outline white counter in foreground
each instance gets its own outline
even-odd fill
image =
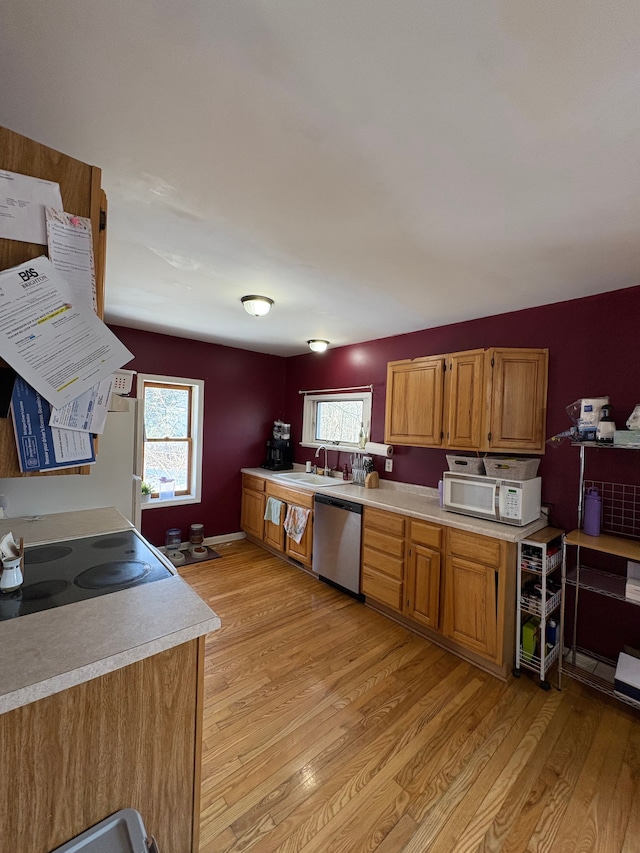
[[[0,622],[0,713],[6,712],[133,663],[216,630],[221,626],[218,616],[178,575],[83,601]],[[9,530],[25,539],[26,546],[125,529],[131,525],[115,509],[109,509],[50,515],[37,520],[6,519],[0,520],[0,535]]]

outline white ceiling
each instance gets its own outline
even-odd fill
[[[305,352],[307,338],[320,337],[342,345],[640,284],[640,4],[635,0],[173,0],[3,0],[0,33],[0,124],[102,168],[108,198],[107,319],[116,323],[283,355]],[[242,309],[239,297],[251,293],[268,294],[276,303],[268,318],[250,318]]]

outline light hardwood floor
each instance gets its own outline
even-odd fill
[[[219,547],[222,558],[180,572],[221,617],[223,627],[206,641],[201,853],[226,853],[251,850],[255,853],[365,853],[470,853],[474,851],[524,851],[630,853],[640,850],[640,714],[571,681],[563,691],[543,692],[528,676],[502,683],[250,543],[243,541]]]

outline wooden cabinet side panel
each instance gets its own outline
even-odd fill
[[[193,641],[1,716],[0,751],[3,771],[0,775],[0,820],[3,848],[14,853],[46,853],[123,807],[134,807],[141,813],[148,833],[155,836],[161,850],[190,853],[195,850],[193,834],[196,768],[198,640]]]
[[[444,385],[444,357],[418,359],[408,362],[393,362],[388,365],[385,420],[385,442],[413,446],[440,446],[442,442],[442,416]]]
[[[98,309],[102,310],[104,303],[104,257],[99,246],[99,219],[100,201],[103,196],[100,188],[101,172],[99,168],[88,165],[0,126],[0,169],[60,183],[64,211],[91,218],[96,262],[96,277]],[[0,478],[89,474],[89,466],[78,466],[53,472],[21,474],[19,467],[11,418],[1,418],[0,423]],[[31,244],[19,241],[0,239],[0,270],[10,268],[47,253],[46,245]]]
[[[548,350],[524,350],[494,349],[493,354],[491,431],[490,449],[518,449],[522,452],[544,452],[546,416],[548,364]]]

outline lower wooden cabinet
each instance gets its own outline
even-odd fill
[[[378,510],[364,506],[363,519],[361,589],[363,594],[384,604],[391,609],[401,613],[403,609],[404,592],[405,542],[405,531],[407,523],[403,516]]]
[[[310,568],[312,564],[313,536],[313,492],[296,490],[250,474],[243,474],[242,507],[241,520],[242,528],[248,536],[263,543],[271,549],[288,557]],[[286,533],[283,527],[287,509],[292,505],[310,510],[305,529],[299,544]],[[269,497],[279,500],[281,504],[278,523],[263,518]]]
[[[443,531],[440,526],[418,521],[410,520],[410,538],[406,577],[405,612],[412,620],[438,631],[440,615],[441,566],[441,552]]]
[[[439,621],[440,577],[442,530],[440,526],[407,518],[400,515],[365,507],[364,514],[361,588],[364,595],[422,624],[437,630]]]
[[[258,539],[263,540],[265,526],[264,518],[265,508],[265,480],[261,478],[243,474],[243,483],[241,513],[241,526],[246,533]]]
[[[447,647],[461,654],[471,653],[470,660],[488,662],[490,671],[504,678],[511,665],[513,630],[507,630],[506,615],[514,612],[508,596],[515,593],[507,580],[515,571],[515,544],[407,517],[400,514],[364,507],[361,588],[369,603],[392,615],[397,614],[405,624],[426,628],[428,637],[445,639]]]
[[[502,662],[505,607],[505,576],[508,570],[507,557],[509,551],[507,542],[468,532],[450,529],[448,535],[446,566],[443,634],[471,651],[498,663]],[[515,561],[512,568],[515,573]]]
[[[199,638],[1,715],[0,720],[0,803],[1,849],[13,853],[44,853],[59,846],[120,809],[131,806],[141,812],[148,834],[155,836],[160,850],[175,853],[197,853],[199,846],[201,743],[204,638]]]

